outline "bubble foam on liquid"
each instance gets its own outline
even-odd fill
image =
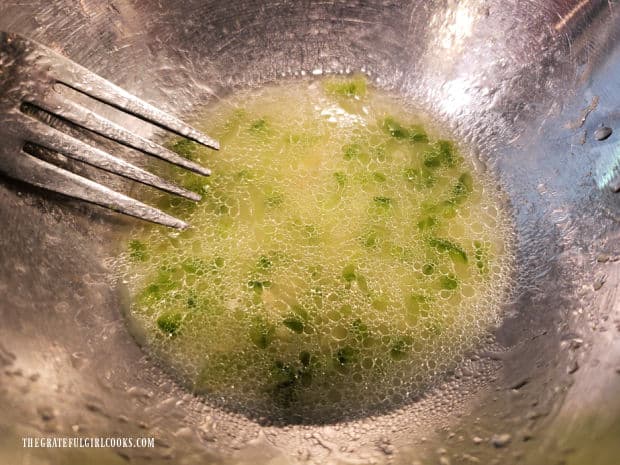
[[[434,137],[424,119],[404,106],[401,101],[367,85],[364,77],[331,77],[316,81],[302,80],[238,93],[207,110],[202,129],[222,143],[217,153],[183,140],[172,143],[170,148],[213,169],[212,178],[178,172],[179,182],[204,196],[197,204],[165,195],[158,196],[159,206],[193,225],[181,233],[150,226],[134,231],[127,252],[119,260],[122,277],[128,283],[132,299],[129,317],[149,350],[175,371],[196,393],[252,416],[270,416],[294,421],[334,418],[392,408],[420,395],[434,381],[457,363],[463,352],[477,345],[484,332],[499,320],[501,304],[507,293],[513,260],[510,222],[495,185],[460,154],[452,142]]]

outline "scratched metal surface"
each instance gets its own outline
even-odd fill
[[[593,132],[601,123],[620,129],[620,90],[618,86],[620,13],[613,2],[592,0],[332,1],[219,1],[91,0],[3,1],[0,7],[0,29],[24,34],[56,49],[130,91],[190,121],[194,110],[236,89],[314,72],[364,71],[380,85],[426,108],[495,174],[509,199],[517,233],[519,266],[515,281],[515,299],[506,305],[506,317],[483,351],[469,356],[465,364],[421,400],[366,418],[338,424],[294,426],[260,425],[207,404],[186,393],[144,355],[127,334],[121,314],[123,298],[108,276],[106,260],[114,256],[132,220],[2,179],[0,183],[0,368],[0,458],[2,463],[256,463],[440,463],[615,464],[620,450],[620,329],[619,300],[620,198],[596,188],[596,160],[617,147],[617,134],[604,142],[594,141]],[[156,449],[53,451],[22,449],[19,438],[28,435],[156,436]],[[494,434],[510,434],[510,443],[499,448],[491,442]],[[151,135],[147,127],[125,120],[135,131]]]

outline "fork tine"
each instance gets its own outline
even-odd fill
[[[138,98],[107,80],[48,48],[40,45],[49,55],[52,77],[69,87],[84,94],[167,130],[212,148],[219,149],[219,143],[211,138],[175,117]]]
[[[29,116],[21,113],[20,118],[23,129],[26,133],[24,138],[25,140],[61,153],[66,156],[86,163],[104,170],[177,195],[196,201],[200,200],[201,196],[193,192],[180,187],[134,165],[94,147]]]
[[[128,215],[155,223],[179,229],[186,229],[188,224],[163,212],[101,185],[86,178],[70,172],[22,151],[11,163],[2,170],[8,176],[42,188],[99,205]]]
[[[102,136],[143,152],[205,176],[210,176],[211,170],[191,161],[162,146],[129,131],[117,124],[89,110],[76,102],[60,97],[55,94],[48,94],[45,98],[31,101],[31,103],[55,115],[66,119],[80,126],[90,130]]]

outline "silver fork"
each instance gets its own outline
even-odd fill
[[[200,200],[200,196],[45,123],[24,110],[27,104],[109,139],[205,176],[211,174],[209,170],[149,140],[135,134],[60,93],[55,86],[62,85],[178,135],[215,149],[219,148],[218,142],[172,116],[143,101],[83,67],[42,45],[16,34],[0,32],[0,171],[12,178],[46,189],[112,209],[119,212],[159,224],[181,229],[188,227],[186,223],[163,212],[61,167],[25,152],[25,147],[33,146],[59,153],[67,157],[124,177],[195,201]]]

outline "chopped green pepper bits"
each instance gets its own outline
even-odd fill
[[[223,142],[218,154],[182,138],[167,145],[183,156],[207,163],[218,176],[208,177],[179,172],[176,181],[204,196],[198,203],[159,194],[153,203],[193,225],[182,233],[145,228],[132,234],[122,258],[123,280],[128,283],[133,300],[129,314],[147,349],[156,353],[198,393],[237,408],[257,409],[257,416],[294,419],[341,417],[345,408],[353,412],[416,395],[448,369],[498,315],[511,257],[503,232],[508,224],[490,183],[459,151],[453,142],[435,136],[428,125],[394,99],[371,87],[363,76],[330,77],[318,83],[294,83],[235,95],[207,110],[204,125],[196,125]]]
[[[344,281],[350,282],[356,279],[355,266],[351,264],[349,264],[344,268],[342,272],[342,277],[346,280]]]
[[[448,274],[450,275],[441,276],[440,279],[440,285],[442,289],[449,290],[453,290],[457,289],[459,284],[457,278],[452,274]]]
[[[298,317],[294,316],[289,316],[291,317],[288,317],[283,320],[283,324],[292,331],[299,334],[303,332],[304,328],[304,323]]]
[[[145,243],[139,240],[135,239],[129,242],[129,246],[130,256],[133,260],[140,261],[147,261],[148,257],[147,247]]]
[[[429,243],[432,247],[441,252],[447,252],[453,260],[463,263],[467,263],[468,261],[467,253],[459,246],[453,242],[446,239],[436,238],[430,238]]]
[[[159,316],[156,321],[157,327],[163,332],[170,336],[174,336],[180,329],[183,318],[181,314],[177,312],[168,312]]]

